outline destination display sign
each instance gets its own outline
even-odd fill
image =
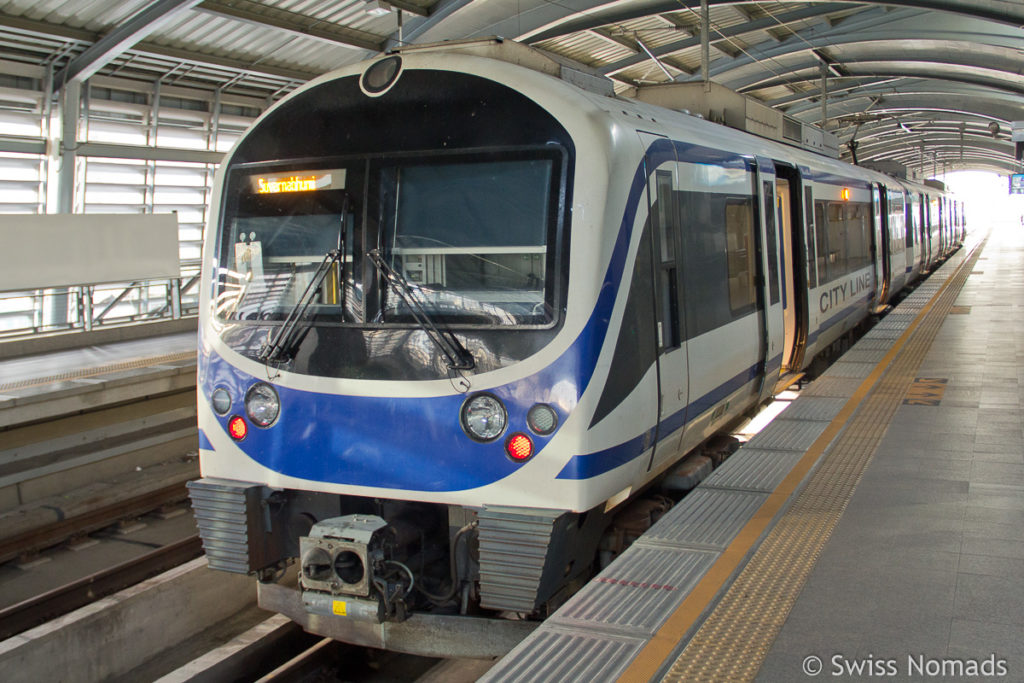
[[[275,194],[320,191],[324,190],[345,189],[346,169],[329,169],[323,170],[284,173],[274,174],[262,174],[250,176],[252,191],[258,194]]]

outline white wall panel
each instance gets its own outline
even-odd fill
[[[62,286],[163,278],[179,277],[179,241],[177,216],[172,214],[128,215],[94,214],[71,214],[67,215],[0,215],[0,291],[30,290]]]

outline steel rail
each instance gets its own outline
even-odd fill
[[[62,615],[184,563],[202,554],[202,542],[197,534],[185,539],[154,550],[144,555],[74,581],[0,610],[0,640],[6,639],[47,621]]]
[[[133,518],[171,504],[181,502],[187,498],[186,479],[159,489],[148,491],[129,499],[97,507],[86,513],[60,520],[41,528],[32,528],[5,538],[0,538],[0,562],[5,562],[15,558],[53,546],[76,536],[93,532],[108,526],[122,519]]]

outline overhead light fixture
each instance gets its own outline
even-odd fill
[[[366,14],[377,17],[385,16],[391,13],[392,7],[389,3],[382,0],[368,0],[367,3]]]

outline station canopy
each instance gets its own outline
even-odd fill
[[[706,0],[708,55],[703,58],[701,0],[622,0],[604,3],[589,0],[137,0],[7,0],[0,9],[0,77],[16,78],[18,64],[46,65],[54,92],[71,80],[83,81],[96,74],[204,89],[274,101],[318,75],[401,45],[494,36],[517,40],[582,63],[613,80],[617,92],[651,84],[709,80],[752,97],[800,121],[821,126],[838,137],[844,159],[896,161],[925,177],[956,169],[983,169],[1006,173],[1019,169],[1010,135],[1012,122],[1024,120],[1024,4],[1019,0],[891,0],[887,3]]]

